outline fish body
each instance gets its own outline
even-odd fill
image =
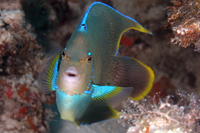
[[[48,66],[42,78],[44,89],[48,92],[56,91],[56,103],[62,119],[71,121],[78,125],[85,124],[89,124],[107,119],[118,118],[118,111],[114,109],[115,107],[120,101],[125,100],[129,97],[135,100],[140,100],[150,91],[154,80],[154,73],[150,68],[141,62],[131,57],[116,57],[118,50],[121,37],[124,32],[130,29],[134,29],[145,33],[152,34],[152,33],[144,28],[137,22],[133,19],[122,14],[108,5],[98,2],[94,2],[89,8],[76,28],[66,46],[61,53],[54,57]]]

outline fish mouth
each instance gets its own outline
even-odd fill
[[[78,75],[73,73],[67,72],[66,72],[67,76],[70,77],[76,77]]]
[[[64,75],[64,79],[68,82],[75,82],[79,81],[80,77],[80,73],[79,75],[77,68],[75,66],[72,66],[68,67],[65,71]]]

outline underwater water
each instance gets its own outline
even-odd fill
[[[187,132],[195,133],[200,131],[199,121],[200,101],[198,97],[200,94],[200,73],[199,68],[200,64],[199,47],[200,29],[199,11],[200,0],[179,0],[175,1],[163,0],[136,0],[132,1],[128,0],[98,0],[113,7],[122,13],[136,20],[147,29],[153,33],[153,35],[149,35],[130,30],[124,33],[120,41],[119,51],[117,57],[129,56],[141,61],[153,69],[155,76],[155,80],[151,92],[147,95],[155,98],[153,100],[138,102],[128,101],[129,106],[125,107],[121,119],[109,120],[79,127],[73,123],[61,119],[55,102],[55,94],[44,95],[39,86],[39,76],[50,58],[61,51],[66,45],[78,23],[88,8],[95,0],[17,0],[0,0],[0,133],[100,133],[131,133],[135,130],[147,133],[153,132],[158,127],[164,132],[170,131],[174,133]],[[143,116],[138,118],[138,114],[141,115],[141,110],[145,112],[149,121],[143,120]],[[180,98],[178,90],[186,91],[185,98]],[[169,94],[172,102],[170,104],[165,99]],[[166,112],[170,112],[168,117],[165,116]],[[188,14],[183,17],[184,13]],[[169,118],[174,120],[168,121]],[[150,105],[154,105],[150,109]],[[132,113],[131,117],[128,113]],[[158,116],[153,118],[150,116]],[[142,120],[137,121],[137,118]],[[151,126],[152,122],[155,125]],[[196,95],[189,95],[192,93]],[[177,115],[182,117],[176,117]]]

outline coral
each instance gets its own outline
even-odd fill
[[[23,28],[24,22],[24,15],[23,11],[19,10],[10,10],[8,11],[4,10],[0,10],[0,132],[12,132],[19,133],[31,132],[29,133],[38,132],[42,133],[46,131],[49,127],[47,120],[53,117],[54,113],[50,110],[45,109],[43,104],[51,104],[55,102],[55,95],[54,93],[46,97],[38,88],[39,88],[36,78],[40,70],[41,65],[43,61],[44,54],[42,49],[38,44],[36,38],[34,34],[30,32],[28,27]]]
[[[55,100],[55,95],[49,96],[48,95],[49,98],[45,97],[42,92],[39,91],[38,86],[37,80],[36,80],[31,76],[33,75],[29,73],[24,75],[19,78],[11,76],[3,77],[0,78],[0,105],[1,109],[0,114],[0,132],[4,132],[6,131],[18,133],[21,132],[39,132],[41,133],[46,131],[49,127],[47,120],[52,118],[55,114],[50,110],[44,109],[43,104],[46,103],[50,103],[53,101]],[[51,97],[51,101],[47,100]]]
[[[28,72],[38,72],[37,66],[38,64],[34,61],[38,58],[42,58],[42,54],[40,46],[38,45],[36,40],[35,35],[29,32],[25,29],[23,27],[24,19],[23,21],[23,16],[24,16],[23,12],[19,10],[15,10],[9,11],[1,10],[0,13],[0,75],[10,75],[15,74],[22,75]]]
[[[132,46],[134,43],[136,39],[137,38],[132,37],[131,39],[131,37],[127,37],[124,35],[122,35],[121,39],[121,43],[122,43],[127,46]]]
[[[176,88],[174,86],[171,82],[169,78],[166,76],[162,76],[159,80],[155,82],[152,88],[152,89],[148,95],[149,96],[155,97],[154,98],[152,101],[153,105],[155,102],[156,104],[159,103],[159,100],[164,98],[165,97],[170,93],[173,91],[175,91]]]
[[[149,97],[146,99],[139,101],[128,100],[128,103],[125,109],[121,111],[121,115],[119,119],[119,122],[124,126],[128,126],[129,128],[127,132],[130,133],[157,133],[155,132],[164,133],[168,133],[166,132],[175,133],[193,133],[198,132],[198,131],[200,127],[199,123],[200,111],[200,101],[198,97],[193,94],[188,94],[185,92],[179,92],[178,91],[177,96],[168,96],[157,104],[152,104],[151,101],[153,97]]]
[[[0,10],[4,9],[5,10],[10,10],[21,9],[21,5],[19,1],[21,0],[8,0],[10,1],[6,0],[1,0],[0,3]]]
[[[174,0],[172,1],[174,5],[174,6],[169,7],[168,22],[168,23],[171,28],[173,32],[173,36],[171,39],[171,43],[175,44],[179,44],[179,46],[186,47],[195,45],[195,51],[196,51],[200,52],[200,17],[199,19],[200,11],[199,13],[200,5],[200,1],[198,0]]]
[[[54,114],[49,110],[44,111],[41,107],[42,103],[52,104],[55,100],[55,94],[45,96],[39,92],[36,77],[41,66],[44,62],[44,57],[49,58],[49,55],[43,53],[41,45],[47,47],[53,51],[59,50],[59,46],[64,47],[82,16],[89,6],[94,0],[61,0],[56,2],[56,0],[0,0],[0,90],[0,132],[42,132],[48,128],[48,123],[44,120]],[[149,65],[155,71],[156,78],[152,93],[149,94],[152,96],[159,92],[153,100],[145,101],[140,101],[142,106],[146,107],[153,106],[155,110],[159,110],[159,98],[164,97],[178,88],[192,92],[200,95],[200,76],[199,65],[200,61],[199,54],[195,52],[190,48],[185,49],[174,45],[165,45],[170,41],[164,36],[170,33],[165,30],[166,14],[167,10],[163,10],[170,4],[168,0],[136,0],[132,1],[128,0],[98,0],[112,6],[119,11],[135,19],[139,22],[146,28],[155,34],[151,36],[128,30],[128,34],[125,33],[122,38],[118,56],[129,56],[134,57]],[[198,32],[198,25],[192,28],[196,22],[199,23],[198,19],[195,15],[199,4],[195,5],[198,0],[178,0],[173,2],[173,6],[169,7],[168,23],[173,32],[171,42],[179,45],[182,40],[183,47],[194,45],[198,51],[199,41],[194,38],[198,35],[190,34],[182,35],[180,31],[184,31],[184,28],[193,29]],[[120,125],[114,126],[112,120],[109,124],[103,123],[109,129],[108,132],[116,132],[122,129]],[[140,132],[143,128],[143,132],[152,132],[154,126],[145,125],[138,121],[136,125],[140,124]],[[68,125],[64,125],[68,132],[75,132],[76,127]],[[134,130],[139,126],[128,125],[126,120],[124,124],[129,127],[129,132]],[[168,130],[174,132],[182,132],[179,128],[174,127],[174,129]],[[156,119],[152,118],[152,125],[156,125]],[[39,96],[32,106],[34,99],[35,94]],[[102,133],[107,131],[105,126],[100,125],[103,129]],[[91,131],[92,132],[99,132],[98,127]],[[31,19],[36,22],[34,26],[29,20]],[[169,109],[173,107],[178,104],[170,104]],[[30,81],[30,83],[26,82],[22,82],[22,78],[25,81]],[[76,132],[83,132],[83,128]],[[167,75],[167,79],[161,77]],[[40,127],[36,122],[41,123]],[[32,93],[32,89],[37,90]],[[196,124],[200,123],[197,119]],[[196,130],[200,129],[197,125]],[[176,107],[180,109],[181,105]],[[34,114],[35,110],[38,115]],[[188,111],[192,111],[189,107]],[[153,112],[150,108],[149,112]],[[186,98],[186,101],[191,101]],[[27,10],[32,11],[28,13]],[[30,116],[34,113],[33,117]],[[92,124],[88,129],[92,127]],[[124,130],[120,132],[126,132]],[[30,15],[27,17],[23,16]]]

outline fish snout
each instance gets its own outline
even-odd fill
[[[81,75],[78,73],[78,69],[74,66],[69,66],[65,71],[64,76],[64,80],[65,78],[66,82],[75,82],[79,81]]]

